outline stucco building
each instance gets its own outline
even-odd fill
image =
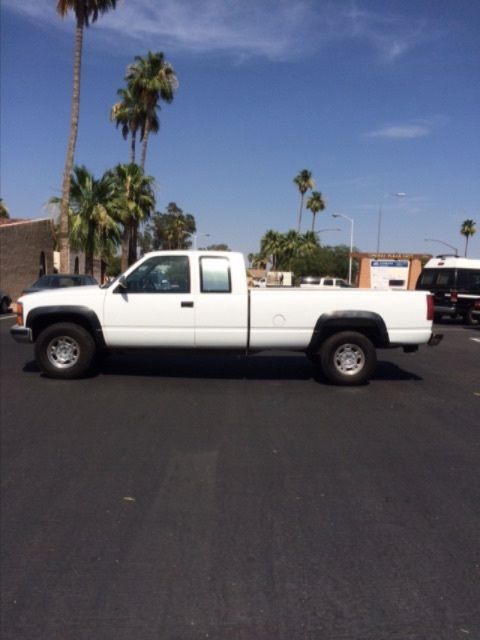
[[[355,253],[351,256],[358,261],[359,266],[357,286],[361,288],[384,289],[406,289],[410,290],[415,289],[416,283],[423,266],[432,256],[428,254],[386,253],[379,254],[369,253]]]
[[[45,219],[0,219],[0,287],[5,290],[14,303],[21,294],[23,289],[34,283],[41,275],[56,272],[56,253],[54,249],[54,235],[51,218]],[[84,273],[85,263],[85,257],[83,253],[70,250],[70,273]],[[101,263],[99,259],[94,259],[94,277],[100,282]]]
[[[51,219],[24,220],[8,219],[0,219],[0,287],[6,291],[13,301],[19,297],[23,289],[33,283],[40,275],[53,272],[53,252],[54,244]]]

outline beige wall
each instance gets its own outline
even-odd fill
[[[20,296],[23,289],[31,284],[39,277],[41,269],[41,257],[43,253],[45,264],[45,272],[50,274],[53,270],[53,239],[50,219],[12,222],[0,225],[0,285],[14,301]]]

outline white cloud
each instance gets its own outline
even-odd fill
[[[117,9],[101,17],[102,27],[122,37],[141,40],[149,47],[161,46],[162,50],[194,53],[225,52],[241,59],[258,56],[274,60],[282,60],[296,58],[333,42],[344,41],[355,41],[374,50],[385,62],[393,62],[409,52],[422,41],[426,40],[426,26],[423,22],[391,15],[385,10],[380,14],[360,10],[349,0],[321,3],[313,0],[118,0]],[[59,26],[63,24],[56,13],[54,0],[3,0],[3,6],[25,16]]]
[[[311,0],[299,0],[293,2],[286,0],[190,0],[119,0],[116,11],[111,11],[100,18],[102,27],[122,36],[146,42],[148,47],[160,43],[163,50],[193,53],[226,52],[243,58],[257,56],[275,60],[297,57],[310,46],[308,39],[304,38],[305,32],[313,19],[313,5]],[[5,6],[11,10],[28,17],[43,20],[60,26],[61,22],[54,9],[53,0],[3,0]]]
[[[410,124],[406,124],[404,125],[397,125],[387,126],[375,131],[370,132],[366,135],[369,137],[374,137],[396,139],[412,139],[426,136],[430,134],[430,129],[425,126]]]
[[[366,137],[375,138],[381,138],[397,140],[406,140],[419,138],[428,136],[432,134],[434,130],[446,124],[448,120],[445,116],[435,116],[428,119],[413,121],[408,123],[387,125],[372,131],[365,134]]]
[[[406,17],[386,12],[378,13],[358,9],[355,2],[352,2],[350,9],[343,12],[345,36],[362,41],[372,48],[383,62],[391,63],[410,52],[415,47],[437,37],[439,35],[428,31],[426,21],[421,19],[412,20],[410,16]]]

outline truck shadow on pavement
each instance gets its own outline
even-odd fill
[[[317,368],[303,355],[258,355],[254,356],[212,355],[191,356],[142,354],[138,353],[121,354],[113,353],[101,359],[86,377],[91,378],[102,376],[122,376],[172,378],[250,380],[313,380],[319,383],[329,385],[331,384]],[[379,360],[375,371],[371,378],[372,381],[392,380],[390,381],[423,380],[420,376],[389,361]],[[24,365],[23,369],[25,373],[42,373],[34,359]]]
[[[149,354],[112,354],[103,360],[91,375],[120,376],[136,376],[145,377],[226,379],[235,380],[312,380],[324,384],[330,384],[319,370],[304,355],[283,355],[230,356],[224,355],[178,356],[157,356]],[[391,362],[380,360],[371,380],[422,380],[419,376]]]

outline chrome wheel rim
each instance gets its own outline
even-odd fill
[[[49,361],[55,368],[64,369],[71,368],[78,362],[80,355],[80,347],[77,341],[69,336],[57,336],[50,341],[47,348],[47,356]]]
[[[365,356],[363,351],[357,344],[346,343],[337,348],[334,354],[334,358],[333,359],[336,370],[342,374],[351,376],[355,375],[361,371],[365,365]]]

